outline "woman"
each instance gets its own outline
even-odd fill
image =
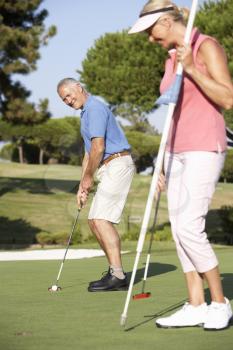
[[[173,237],[176,244],[177,251],[184,273],[190,301],[184,305],[182,309],[168,317],[156,319],[156,326],[165,328],[174,327],[196,326],[201,325],[206,330],[220,330],[229,326],[232,315],[232,310],[228,299],[224,296],[218,268],[218,262],[205,233],[205,220],[210,202],[212,197],[222,168],[224,164],[226,145],[225,124],[221,112],[221,108],[230,109],[233,105],[233,88],[224,51],[215,39],[202,34],[195,27],[192,32],[190,45],[184,45],[184,39],[188,14],[186,9],[180,9],[174,4],[166,0],[152,0],[147,2],[141,12],[138,20],[129,32],[130,34],[146,31],[151,43],[157,43],[169,50],[170,56],[166,62],[164,75],[160,88],[162,93],[168,89],[174,80],[177,65],[180,61],[184,70],[184,78],[178,102],[174,114],[164,162],[167,185],[168,207]],[[205,303],[203,283],[205,279],[208,284],[212,301],[209,306]]]

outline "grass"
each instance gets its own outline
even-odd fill
[[[154,242],[146,289],[152,292],[152,297],[145,300],[131,301],[128,313],[128,321],[125,329],[120,328],[119,323],[127,292],[97,293],[87,293],[88,282],[99,277],[102,271],[106,270],[106,258],[98,258],[66,261],[60,282],[63,289],[58,293],[48,293],[47,288],[54,283],[61,262],[55,261],[19,262],[0,262],[1,283],[0,294],[1,305],[0,330],[0,348],[4,350],[63,350],[67,349],[94,350],[132,350],[146,349],[167,350],[227,350],[232,349],[233,327],[221,332],[205,332],[199,328],[171,329],[167,330],[155,328],[154,322],[157,317],[173,312],[185,302],[186,296],[183,277],[180,269],[173,242]],[[29,248],[37,233],[43,231],[49,232],[70,231],[72,221],[76,212],[75,191],[80,175],[80,168],[71,166],[53,165],[47,166],[23,165],[13,164],[0,164],[0,239],[14,239],[16,243],[23,239],[29,243],[24,246]],[[151,178],[136,175],[134,180],[119,229],[121,234],[127,230],[129,216],[142,218]],[[231,301],[233,298],[233,284],[232,261],[233,247],[215,246],[220,263],[221,273],[225,294]],[[232,205],[233,184],[219,184],[212,203],[212,211],[224,205]],[[131,250],[129,254],[123,255],[123,264],[129,276],[134,262],[136,243],[125,241],[122,246],[123,250]],[[133,292],[140,293],[146,252],[143,252],[141,258]],[[159,212],[159,223],[166,225],[168,220],[165,195],[163,194]],[[90,201],[83,211],[80,224],[85,235],[89,234],[86,222]],[[82,244],[83,248],[97,248],[96,243]],[[215,216],[211,215],[212,225],[216,225]],[[143,248],[147,251],[148,241]],[[209,298],[208,290],[205,297]]]
[[[75,193],[80,175],[80,168],[74,166],[52,165],[48,166],[30,165],[12,164],[0,164],[0,200],[2,205],[0,207],[0,214],[2,229],[8,237],[13,237],[15,242],[19,242],[19,231],[21,239],[24,231],[24,240],[28,237],[28,241],[32,243],[36,234],[42,231],[49,232],[69,231],[76,212],[76,204]],[[129,217],[134,216],[141,221],[144,210],[149,186],[150,178],[136,175],[134,180],[123,215],[122,221],[118,228],[121,234],[127,230]],[[87,217],[93,193],[91,193],[90,199],[80,218],[80,225],[85,236],[91,234],[87,225]],[[161,209],[159,219],[161,223],[167,218],[165,196],[163,196],[161,202]]]
[[[0,163],[0,239],[2,243],[20,243],[25,242],[29,245],[34,242],[36,234],[40,232],[50,232],[54,233],[69,232],[71,225],[76,213],[76,204],[75,193],[80,175],[80,167],[63,165],[29,165],[14,163]],[[148,194],[151,177],[135,175],[121,222],[118,228],[121,235],[127,231],[131,220],[138,220],[139,227],[142,219]],[[219,208],[223,205],[232,205],[233,191],[233,184],[226,184],[222,183],[218,185],[212,204],[211,209],[215,210]],[[163,194],[161,200],[158,216],[158,224],[164,225],[168,225],[167,206],[165,195]],[[87,217],[91,201],[91,197],[80,218],[80,225],[84,238],[91,234],[87,225]],[[215,227],[217,219],[214,211],[214,215],[210,215],[210,224]],[[90,197],[94,196],[92,191]]]
[[[117,349],[128,350],[154,349],[161,350],[220,350],[228,350],[232,348],[233,326],[221,332],[205,332],[202,328],[162,329],[156,328],[154,322],[157,317],[173,312],[185,302],[186,298],[183,278],[174,249],[169,243],[163,244],[159,242],[153,251],[146,288],[146,291],[152,292],[152,296],[148,299],[130,302],[126,327],[122,328],[119,323],[127,292],[93,293],[87,293],[88,282],[98,277],[106,268],[106,258],[98,258],[67,261],[61,277],[60,284],[63,288],[61,292],[53,294],[47,291],[48,286],[55,280],[60,262],[56,261],[18,262],[0,262],[1,286],[0,291],[1,307],[0,330],[0,348],[6,350],[63,350],[67,349],[92,350],[113,350]],[[225,294],[229,299],[233,299],[232,247],[220,247],[216,249],[220,263]],[[132,252],[123,256],[123,260],[126,271],[131,271],[134,259],[135,244],[126,243],[126,248],[131,248]],[[141,291],[141,282],[145,258],[142,253],[133,293]]]

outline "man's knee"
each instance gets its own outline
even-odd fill
[[[96,226],[95,227],[94,219],[88,219],[88,224],[91,231],[94,236],[99,240],[100,240],[100,235]]]
[[[93,219],[88,219],[88,223],[90,227],[93,223]]]
[[[94,232],[96,231],[95,222],[94,224],[94,219],[88,219],[88,223],[89,227],[93,233]]]
[[[92,223],[88,224],[91,225],[94,229],[98,229],[97,230],[102,228],[103,224],[107,223],[106,222],[110,223],[106,220],[102,219],[90,219],[88,220]]]
[[[106,220],[100,219],[88,219],[88,223],[90,228],[95,231],[102,227],[103,222],[106,222]]]

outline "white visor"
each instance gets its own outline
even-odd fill
[[[132,34],[144,31],[149,28],[166,12],[173,10],[175,8],[172,6],[168,6],[170,7],[167,7],[153,11],[147,13],[141,14],[139,18],[133,26],[128,32],[128,34]]]

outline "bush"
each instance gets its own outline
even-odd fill
[[[154,239],[156,241],[171,241],[172,239],[171,229],[170,226],[164,226],[163,229],[159,229],[155,232]]]
[[[53,235],[47,232],[41,232],[37,234],[36,237],[37,242],[43,247],[46,245],[49,245],[54,244],[53,237]]]
[[[95,242],[93,243],[97,242],[97,240],[94,234],[89,234],[84,240],[84,242],[91,243],[92,243]]]
[[[58,245],[66,245],[68,242],[68,238],[69,240],[70,233],[66,232],[49,233],[47,232],[41,232],[36,235],[36,239],[39,244],[43,247],[46,245],[53,245],[51,244]],[[83,243],[83,237],[79,227],[78,229],[74,231],[70,245],[80,244]]]
[[[53,244],[62,245],[66,245],[68,241],[69,235],[67,232],[58,232],[60,233],[55,233],[51,234],[51,235],[53,239]]]
[[[221,180],[225,182],[233,182],[233,150],[228,150],[227,153],[225,162],[223,170],[221,174]]]
[[[137,131],[127,131],[126,134],[127,138],[129,142],[132,147],[132,155],[135,162],[137,173],[146,169],[147,167],[154,166],[153,160],[157,155],[161,138],[160,136],[150,135]]]
[[[165,224],[166,225],[159,226],[154,232],[154,240],[157,241],[170,241],[172,240],[172,236],[170,226]],[[135,224],[130,224],[130,229],[122,236],[122,240],[125,241],[136,241],[138,240],[141,228],[139,225]],[[147,234],[147,239],[150,239],[151,231],[148,231]]]
[[[70,165],[81,166],[82,164],[83,155],[80,155],[71,153],[69,159],[68,164]]]
[[[139,225],[132,223],[131,222],[130,227],[129,231],[128,229],[126,233],[121,236],[123,237],[121,237],[123,241],[137,241],[140,233],[140,229],[141,229]]]
[[[214,243],[222,243],[226,244],[233,245],[233,207],[231,206],[222,206],[220,209],[212,210],[208,213],[207,222],[206,229],[207,227],[208,236],[209,240]]]
[[[81,231],[81,229],[79,226],[75,231],[73,235],[72,241],[71,243],[72,245],[76,244],[80,244],[83,243],[84,239],[83,241],[83,235]]]
[[[222,206],[219,211],[220,216],[222,224],[223,231],[225,235],[226,243],[229,244],[233,244],[233,207],[231,206]]]

